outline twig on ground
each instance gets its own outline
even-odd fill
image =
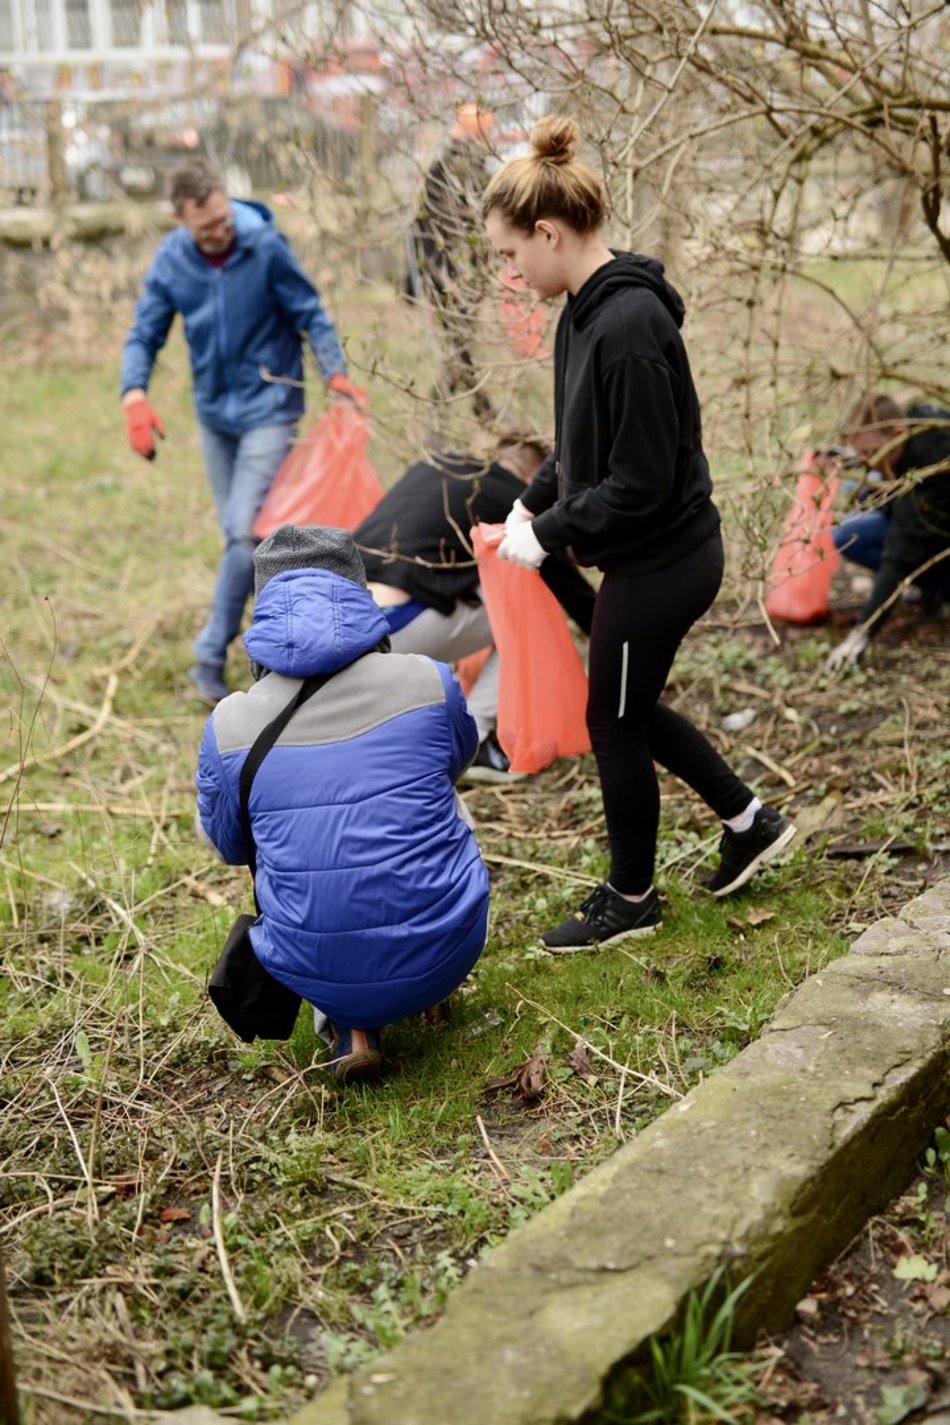
[[[493,1148],[483,1121],[480,1115],[476,1113],[475,1120],[487,1152],[492,1167],[500,1181],[505,1184],[510,1183],[510,1175],[496,1154]]]
[[[223,1153],[219,1152],[214,1171],[212,1182],[212,1226],[219,1264],[226,1289],[236,1318],[242,1325],[247,1322],[247,1314],[237,1289],[231,1269],[224,1240],[221,1217],[220,1186],[223,1158]]]
[[[108,721],[111,714],[113,700],[118,687],[118,678],[116,674],[110,674],[102,702],[93,724],[83,732],[75,736],[64,743],[32,756],[28,756],[20,761],[0,771],[0,784],[18,776],[37,765],[62,758],[97,736]]]

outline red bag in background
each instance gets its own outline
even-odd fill
[[[481,588],[500,661],[497,736],[514,773],[534,773],[548,766],[558,757],[579,755],[591,749],[586,726],[587,678],[561,606],[538,574],[497,558],[496,550],[504,535],[504,526],[479,524],[472,528],[473,547],[478,563]]]
[[[383,487],[367,457],[368,421],[366,413],[347,401],[335,401],[307,434],[291,447],[280,466],[253,527],[253,534],[261,540],[282,524],[330,526],[352,531],[383,497]]]
[[[821,471],[815,452],[807,451],[796,487],[794,504],[787,518],[782,537],[773,562],[765,604],[768,616],[793,623],[806,624],[825,618],[829,612],[831,579],[839,562],[839,556],[832,539],[832,509],[839,483],[836,473]]]
[[[523,279],[512,277],[503,280],[512,295],[506,293],[500,298],[498,310],[501,326],[515,355],[524,359],[544,359],[548,353],[542,348],[547,324],[547,314],[537,301],[529,299]]]

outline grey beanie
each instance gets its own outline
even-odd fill
[[[277,528],[258,545],[254,553],[255,583],[255,598],[272,578],[288,570],[303,569],[324,569],[348,579],[364,588],[367,584],[366,572],[358,550],[350,534],[340,528],[284,524]]]

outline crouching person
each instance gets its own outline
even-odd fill
[[[426,656],[390,653],[386,620],[366,589],[365,571],[352,537],[340,529],[283,526],[274,531],[255,551],[255,609],[245,642],[256,684],[219,702],[204,731],[197,773],[199,833],[226,863],[253,866],[258,917],[249,930],[253,954],[270,976],[314,1005],[318,1025],[326,1015],[335,1077],[342,1082],[374,1074],[381,1066],[380,1027],[440,1003],[473,968],[486,941],[489,883],[470,820],[454,786],[477,749],[476,726],[450,669]],[[258,764],[246,796],[247,820],[241,825],[241,772],[250,751],[292,702],[294,711]]]

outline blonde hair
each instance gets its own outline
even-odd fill
[[[508,161],[492,178],[485,191],[482,207],[483,217],[496,210],[512,226],[530,233],[541,218],[560,218],[581,235],[593,233],[604,220],[607,210],[607,197],[603,184],[588,167],[575,157],[579,134],[576,122],[566,117],[550,116],[538,122],[531,133],[531,153]]]

